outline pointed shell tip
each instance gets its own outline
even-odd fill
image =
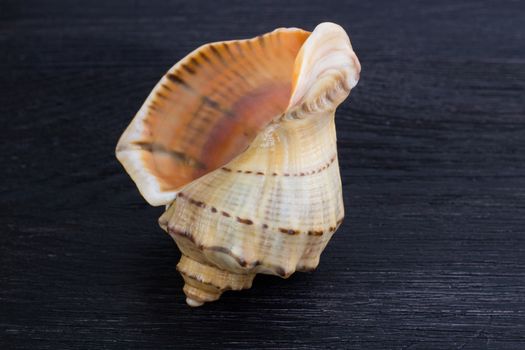
[[[203,305],[203,302],[198,301],[194,299],[187,297],[186,300],[186,302],[189,306],[194,307],[198,307]]]

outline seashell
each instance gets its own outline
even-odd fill
[[[334,23],[321,23],[312,33],[296,28],[281,28],[252,39],[211,43],[198,48],[172,67],[160,80],[121,137],[116,148],[116,156],[134,181],[143,197],[153,206],[166,205],[166,210],[159,220],[160,226],[173,237],[182,254],[177,267],[185,282],[184,290],[189,306],[199,306],[206,302],[217,300],[224,291],[250,288],[255,275],[259,273],[276,275],[286,278],[296,271],[311,271],[319,264],[320,255],[343,219],[344,210],[337,154],[334,115],[336,107],[346,98],[359,79],[360,65],[345,30]]]

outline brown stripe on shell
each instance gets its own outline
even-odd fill
[[[205,202],[196,200],[188,196],[182,192],[178,192],[178,197],[184,199],[191,204],[201,208],[206,208],[207,206]],[[212,213],[215,208],[212,207]]]
[[[269,40],[271,36],[267,35],[260,35],[257,37],[257,41],[263,52],[264,56],[266,56],[266,61],[267,61],[271,54],[268,50],[266,50],[267,43],[271,44],[269,41]]]
[[[309,232],[308,230],[308,235],[313,236],[319,236],[323,235],[324,232],[321,230],[310,230]]]
[[[190,198],[189,201],[192,204],[197,206],[201,208],[205,208],[206,206],[206,204],[204,202],[195,200]]]
[[[181,192],[178,193],[178,198],[183,198],[191,204],[201,208],[205,208],[207,207],[206,203],[194,199]],[[279,227],[278,231],[284,234],[292,235],[293,236],[301,234],[301,231],[299,230],[289,228],[285,228]],[[254,225],[254,220],[247,218],[243,218],[236,216],[236,221],[243,224],[248,225]],[[325,231],[323,230],[310,230],[305,232],[310,236],[322,236]],[[343,221],[344,217],[343,217],[336,221],[336,226],[330,226],[327,232],[334,232],[337,228]],[[220,211],[221,215],[229,218],[233,216],[225,210]],[[210,209],[213,214],[219,212],[215,207],[211,206]],[[262,223],[262,228],[266,229],[270,227],[265,223]]]
[[[162,84],[161,87],[166,90],[172,92],[174,91],[165,84]]]
[[[222,63],[225,67],[229,67],[228,63],[225,58],[220,52],[217,48],[217,47],[213,45],[209,45],[209,47],[211,51]],[[251,88],[251,85],[245,77],[235,70],[231,69],[226,71],[220,72],[221,73],[230,73],[238,77],[243,82],[246,87]],[[225,50],[229,52],[229,56],[235,61],[236,60],[231,51],[226,43],[222,43],[224,44],[222,45],[225,49]],[[235,93],[235,95],[239,95],[239,93]],[[209,58],[208,61],[209,63]]]
[[[252,225],[253,223],[253,221],[249,219],[245,219],[238,217],[236,217],[237,221],[244,224],[248,225]]]
[[[201,62],[197,61],[198,60],[194,57],[191,58],[191,63],[196,67],[200,67],[200,63]]]
[[[230,58],[234,61],[236,61],[236,57],[233,54],[231,50],[229,45],[228,44],[224,42],[223,45],[222,45],[225,50],[228,54]]]
[[[232,111],[224,107],[218,102],[211,98],[207,96],[202,96],[202,104],[210,107],[230,117],[234,117],[234,115]]]
[[[213,54],[220,60],[223,65],[227,67],[228,65],[228,64],[224,58],[218,50],[214,45],[210,45],[209,47]]]
[[[224,57],[224,52],[222,55],[221,53],[216,46],[210,44],[210,48],[214,54],[214,55],[218,57],[224,65],[225,67],[229,66],[227,61],[226,60],[228,57]],[[237,61],[237,58],[233,53],[228,43],[224,42],[223,44],[222,42],[222,48],[228,53],[229,58],[233,61]],[[246,83],[244,84],[248,84],[248,82],[244,76],[240,74],[236,71],[232,69],[229,72],[236,75],[238,77]],[[240,42],[235,42],[235,44],[238,50],[242,57],[241,46],[239,43]]]
[[[290,235],[296,235],[300,233],[300,232],[301,231],[292,229],[284,228],[279,228],[279,230],[282,234],[283,233]]]
[[[197,72],[196,71],[187,65],[186,64],[182,64],[182,68],[190,74],[193,75]]]
[[[169,80],[188,89],[191,89],[191,86],[190,86],[181,78],[177,75],[172,73],[168,73],[166,76]]]
[[[211,61],[209,57],[202,51],[199,52],[200,57],[204,60],[209,64],[211,64]]]
[[[137,147],[142,150],[147,151],[151,153],[157,152],[164,153],[170,156],[178,161],[178,162],[183,163],[198,169],[205,169],[206,165],[198,160],[183,152],[179,151],[166,149],[163,145],[157,143],[141,142],[136,142],[131,144]]]
[[[248,68],[249,68],[248,72],[259,69],[258,68],[249,58],[249,60],[245,60],[242,65]],[[244,57],[244,50],[241,44],[237,41],[234,42],[234,43],[237,49],[237,51],[240,56],[240,57]],[[251,45],[249,41],[247,41],[246,44],[251,47]]]

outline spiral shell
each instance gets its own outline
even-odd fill
[[[136,184],[143,197],[152,205],[167,205],[166,211],[159,219],[160,226],[173,237],[182,254],[178,269],[185,281],[184,292],[191,307],[218,299],[224,290],[249,289],[256,273],[272,274],[286,278],[296,271],[310,271],[318,265],[320,255],[343,219],[344,211],[337,155],[334,110],[348,95],[359,79],[360,65],[344,30],[334,23],[321,23],[312,33],[296,28],[282,28],[252,39],[220,42],[205,45],[192,52],[168,71],[156,86],[120,139],[116,149],[117,157]]]

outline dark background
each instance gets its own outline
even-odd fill
[[[525,2],[515,1],[278,1],[218,1],[196,2],[128,1],[36,1],[0,0],[0,170],[0,349],[166,349],[170,348],[351,349],[525,349]],[[361,81],[337,113],[340,160],[347,216],[326,250],[316,273],[297,273],[287,280],[259,275],[250,291],[225,293],[219,301],[194,310],[185,306],[181,279],[175,268],[180,254],[172,241],[156,224],[162,209],[149,207],[113,155],[117,139],[164,71],[203,42],[250,37],[287,25],[312,30],[316,24],[328,20],[341,24],[348,32],[362,64]]]

